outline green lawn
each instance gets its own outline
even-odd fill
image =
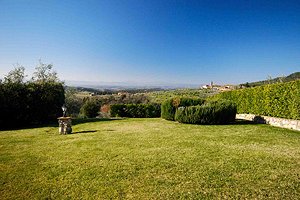
[[[58,127],[50,127],[5,131],[0,131],[0,199],[130,199],[224,199],[228,198],[237,199],[297,199],[300,195],[300,132],[282,129],[264,125],[245,124],[209,126],[180,124],[159,119],[124,119],[122,120],[100,121],[82,123],[72,126],[75,134],[65,135],[58,135]]]

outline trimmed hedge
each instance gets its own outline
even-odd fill
[[[184,107],[191,106],[202,105],[205,101],[204,99],[196,98],[174,98],[164,101],[161,105],[161,116],[163,119],[175,121],[175,114],[178,107]]]
[[[183,107],[179,107],[176,111],[175,118],[175,120],[181,123],[198,124],[227,124],[235,121],[235,118],[237,110],[235,105],[232,102],[228,101],[217,101],[219,102],[213,101],[215,102],[209,102],[202,105],[194,106]]]
[[[235,102],[237,106],[237,113],[249,113],[253,114],[292,119],[300,119],[300,80],[291,82],[266,85],[256,87],[230,91],[221,93],[210,98],[213,99],[226,99]]]
[[[158,104],[115,104],[110,106],[110,113],[112,117],[121,117],[140,118],[153,118],[160,117],[161,111],[160,105]]]
[[[56,120],[56,118],[62,115],[61,107],[64,103],[65,100],[63,84],[59,83],[35,83],[29,82],[31,83],[10,83],[0,84],[0,127],[16,127],[31,124],[36,124],[43,123],[51,121]]]

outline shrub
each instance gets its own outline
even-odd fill
[[[300,119],[300,80],[297,81],[290,82],[284,83],[280,83],[261,86],[225,92],[216,95],[210,98],[213,99],[226,99],[235,102],[237,106],[237,113],[249,113],[259,115],[263,115],[275,117],[279,117],[291,119]]]
[[[217,101],[219,102],[213,101],[215,102],[209,102],[202,105],[194,106],[183,107],[179,107],[176,111],[175,118],[175,120],[181,123],[198,124],[227,124],[235,121],[236,111],[236,107],[232,102],[226,101]]]
[[[190,106],[202,105],[205,101],[204,99],[196,98],[171,98],[173,99],[169,99],[163,102],[161,106],[161,116],[163,119],[170,120],[174,121],[177,108],[183,106],[183,107]]]
[[[115,105],[111,105],[110,108],[110,115],[113,117],[122,117],[126,115],[125,112],[125,104],[113,104]]]
[[[161,104],[161,116],[163,119],[170,120],[174,120],[174,117],[176,110],[175,106],[173,106],[173,99],[169,99],[165,101]]]
[[[145,107],[145,117],[148,118],[153,118],[160,117],[161,113],[161,105],[156,103],[157,104],[152,103],[154,104],[146,104]]]
[[[0,84],[0,127],[14,127],[31,124],[36,124],[43,123],[51,121],[56,120],[56,118],[62,115],[61,107],[64,103],[65,98],[63,85],[60,83],[48,82],[38,83],[32,82],[27,83],[10,83]]]
[[[160,117],[161,110],[159,104],[115,104],[110,106],[110,113],[112,117],[122,117],[141,118],[149,118]]]
[[[94,100],[90,100],[90,98],[88,101],[87,99],[81,108],[80,111],[81,116],[89,118],[93,118],[97,116],[100,109],[100,106],[98,102]]]

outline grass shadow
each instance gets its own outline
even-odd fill
[[[238,119],[233,123],[229,125],[254,125],[259,124],[253,121],[244,120],[240,119]]]
[[[99,131],[97,130],[89,130],[87,131],[80,131],[70,133],[72,134],[76,134],[89,133],[93,133]]]
[[[95,122],[108,121],[123,120],[120,118],[89,118],[85,119],[83,118],[79,118],[77,119],[73,119],[72,121],[72,125],[76,125],[81,124]]]
[[[58,127],[58,125],[57,121],[51,121],[51,122],[35,124],[17,124],[16,126],[12,125],[8,125],[7,127],[2,127],[1,126],[0,131],[9,131],[25,129],[29,129],[38,128],[49,127],[51,128]]]
[[[23,124],[11,125],[7,125],[7,127],[0,127],[0,131],[9,131],[25,129],[42,128],[46,127],[53,128],[58,128],[58,121],[56,120],[50,122],[35,124]],[[122,118],[95,118],[81,119],[77,118],[79,119],[72,119],[72,125],[94,122],[107,121],[122,120]]]

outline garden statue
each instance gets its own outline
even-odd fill
[[[72,122],[71,117],[66,117],[66,111],[67,109],[65,105],[62,106],[63,113],[63,117],[59,117],[58,119],[59,127],[59,133],[62,134],[71,134],[72,132],[71,124]]]

